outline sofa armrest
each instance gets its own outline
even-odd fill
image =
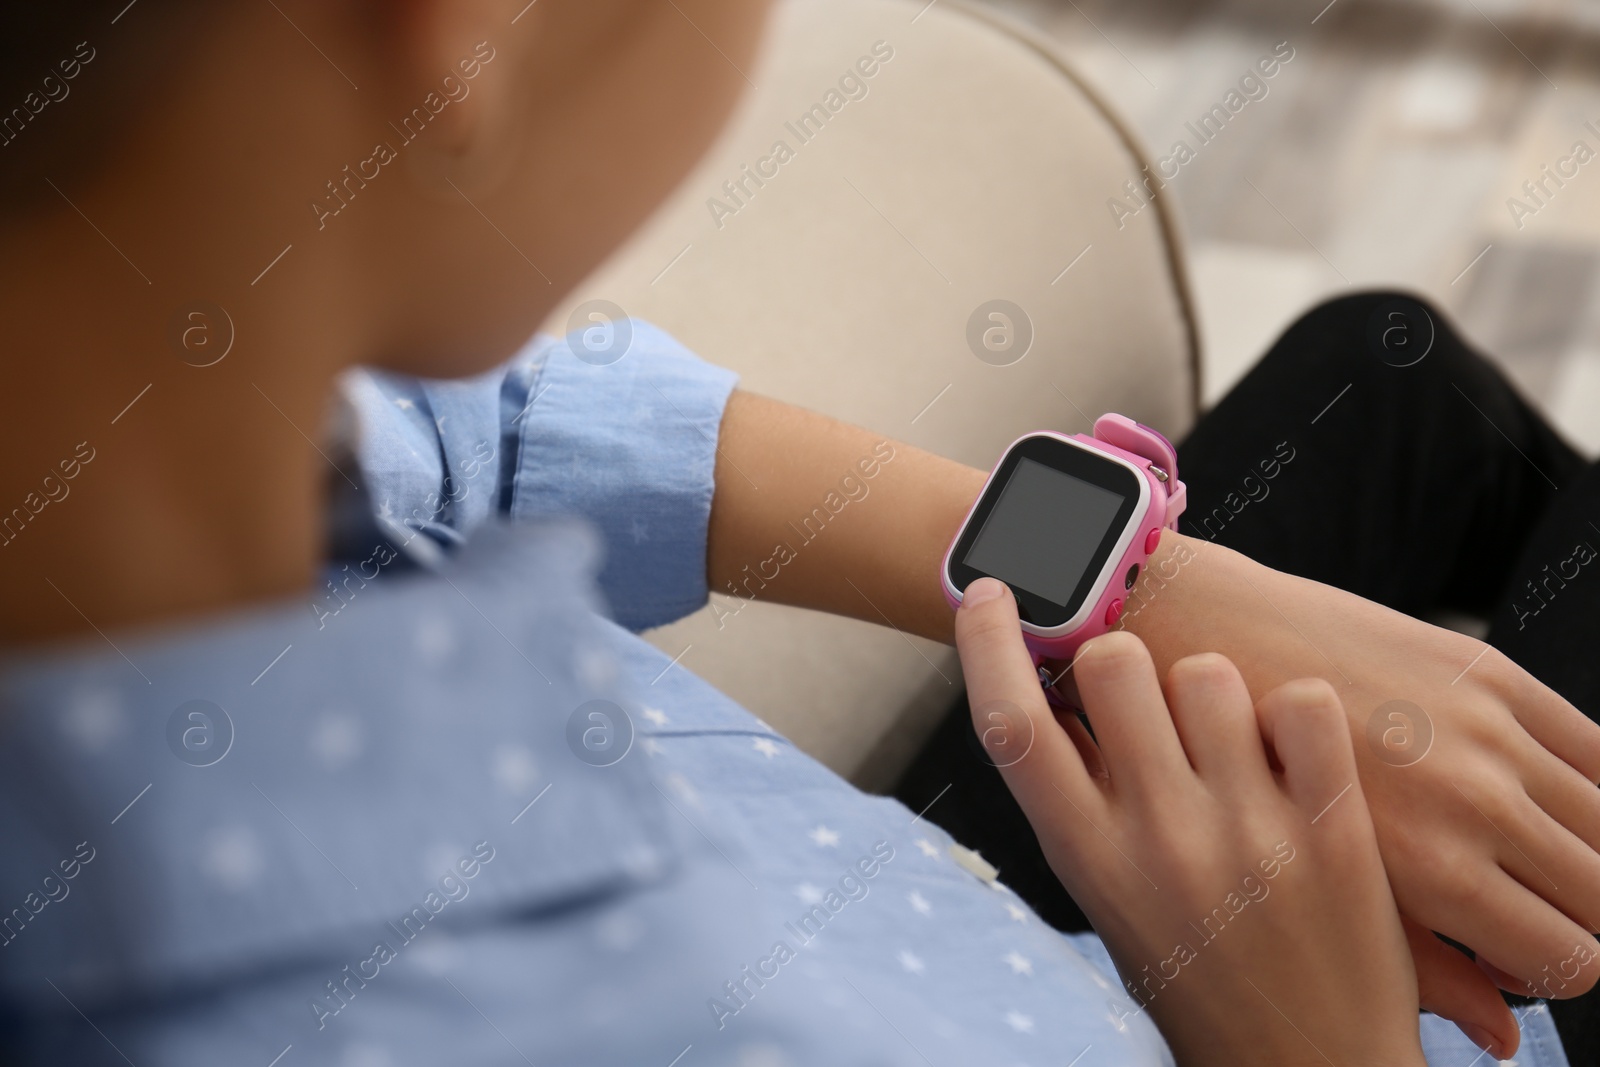
[[[988,467],[1008,441],[1031,429],[1084,430],[1101,411],[1121,410],[1176,437],[1194,418],[1198,389],[1196,332],[1171,218],[1159,200],[1130,216],[1107,205],[1143,174],[1144,159],[1116,120],[1041,41],[985,12],[947,0],[788,0],[778,6],[752,91],[717,146],[649,224],[550,320],[557,331],[579,302],[602,297],[665,328],[702,356],[740,372],[743,387],[829,414],[976,466]],[[887,788],[961,688],[952,650],[870,624],[761,603],[724,601],[721,613],[706,610],[649,635],[654,643],[734,697],[823,762],[868,788]],[[1009,351],[984,349],[982,331],[998,324],[976,310],[994,299],[1013,304]],[[708,45],[706,62],[724,62]]]

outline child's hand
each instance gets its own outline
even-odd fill
[[[1056,874],[1091,918],[1135,998],[1146,1004],[1182,1064],[1421,1064],[1416,978],[1408,939],[1387,884],[1338,699],[1323,681],[1291,682],[1267,696],[1256,710],[1233,664],[1216,655],[1191,657],[1172,668],[1165,699],[1147,649],[1130,634],[1110,634],[1084,647],[1074,672],[1095,739],[1072,717],[1058,724],[1046,703],[1021,638],[1014,603],[1001,584],[986,578],[969,587],[955,626],[976,726],[1031,823]],[[1508,1010],[1496,1001],[1505,1026],[1478,1036],[1503,1056],[1516,1047],[1516,1029]]]
[[[1198,651],[1220,651],[1238,665],[1251,692],[1259,696],[1293,679],[1319,676],[1334,686],[1342,703],[1392,889],[1414,941],[1423,1007],[1458,1023],[1501,1031],[1495,1016],[1485,1015],[1487,973],[1513,992],[1558,998],[1583,994],[1600,978],[1600,946],[1590,932],[1600,925],[1600,727],[1493,648],[1325,585],[1266,568],[1217,544],[1164,536],[1162,552],[1183,553],[1182,573],[1147,604],[1131,606],[1123,621],[1146,642],[1160,670]],[[1432,929],[1472,948],[1483,970],[1462,967],[1463,957],[1427,935]]]

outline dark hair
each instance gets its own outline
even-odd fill
[[[139,108],[147,105],[189,35],[180,32],[187,20],[174,16],[195,11],[199,5],[187,0],[0,0],[0,216],[14,219],[42,197],[55,198],[51,183],[64,190],[90,176]],[[214,7],[228,6],[225,0],[213,0]]]

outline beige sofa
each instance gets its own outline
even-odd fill
[[[1161,203],[1118,221],[1106,202],[1139,176],[1146,159],[1102,102],[1040,40],[976,7],[945,0],[788,0],[777,8],[762,60],[744,73],[754,87],[717,147],[644,231],[583,286],[550,321],[559,328],[572,306],[598,297],[662,326],[707,359],[739,371],[744,386],[985,468],[1021,432],[1045,426],[1077,433],[1100,411],[1119,410],[1177,436],[1194,418],[1198,391],[1196,327],[1173,220]],[[810,753],[867,788],[887,788],[960,690],[959,666],[951,649],[864,623],[755,602],[720,627],[709,609],[649,635],[654,643],[743,703]],[[1013,303],[1012,334],[989,334],[999,353],[969,341],[969,322],[978,306],[997,298]],[[708,41],[705,63],[727,62]],[[977,334],[1006,322],[981,316]],[[1014,359],[1030,323],[1032,346]]]

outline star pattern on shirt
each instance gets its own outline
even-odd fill
[[[908,895],[907,899],[913,909],[923,916],[931,915],[932,907],[931,903],[918,891],[914,890]]]
[[[1032,1033],[1034,1028],[1034,1020],[1028,1015],[1013,1010],[1006,1013],[1005,1022],[1014,1030],[1019,1033]]]
[[[937,846],[932,842],[925,838],[918,838],[915,843],[920,851],[925,857],[937,859],[941,857],[941,852]]]
[[[1026,910],[1017,905],[1015,902],[1008,901],[1005,906],[1008,913],[1013,921],[1018,922],[1026,922],[1028,917]]]
[[[248,826],[234,825],[211,832],[204,843],[201,862],[202,869],[226,889],[232,891],[244,890],[256,884],[266,865],[264,852],[257,836]]]
[[[686,803],[698,809],[703,807],[703,803],[697,791],[689,780],[681,774],[672,774],[665,777],[665,784]]]
[[[903,950],[898,953],[897,958],[900,964],[905,971],[912,974],[920,975],[924,973],[926,966],[922,959],[908,950]]]
[[[617,953],[625,953],[631,951],[643,937],[646,931],[646,924],[636,915],[628,911],[618,910],[605,915],[596,923],[595,930],[596,938],[601,947]]]
[[[121,702],[115,691],[108,689],[95,689],[76,693],[66,708],[59,721],[63,730],[85,749],[94,752],[105,750],[112,740],[125,732],[126,721]]]
[[[1031,976],[1033,972],[1033,963],[1013,949],[1002,960],[1010,966],[1014,974],[1020,975],[1025,974]]]
[[[1079,965],[1080,969],[1086,972],[1089,976],[1101,989],[1106,990],[1111,989],[1111,984],[1097,968],[1085,961],[1080,960]]]
[[[406,397],[398,397],[394,399],[395,405],[402,410],[413,410],[415,406],[414,402],[410,399]]]
[[[347,1044],[340,1059],[340,1067],[393,1067],[395,1061],[383,1047],[369,1043]]]
[[[514,795],[528,793],[540,778],[540,772],[531,750],[522,745],[499,745],[491,755],[490,775],[503,792]]]
[[[795,893],[802,903],[808,906],[820,903],[824,895],[822,890],[810,883],[803,883],[795,888]]]
[[[663,750],[659,741],[654,738],[646,737],[641,740],[641,745],[644,751],[648,756],[653,757],[658,756]]]
[[[665,860],[657,849],[647,845],[640,845],[625,850],[620,857],[624,870],[633,877],[640,880],[653,880],[659,876],[665,865]]]
[[[643,708],[641,713],[644,718],[657,727],[664,727],[669,721],[669,717],[661,710],[657,708],[647,706]]]
[[[337,770],[347,765],[360,755],[364,746],[363,730],[359,719],[339,711],[324,712],[313,728],[308,741],[311,752],[326,769]]]
[[[823,825],[819,824],[816,828],[807,834],[818,847],[824,847],[837,848],[840,839],[837,832]]]
[[[757,738],[753,743],[752,747],[770,760],[778,754],[779,750],[778,746],[771,740],[767,738]]]

